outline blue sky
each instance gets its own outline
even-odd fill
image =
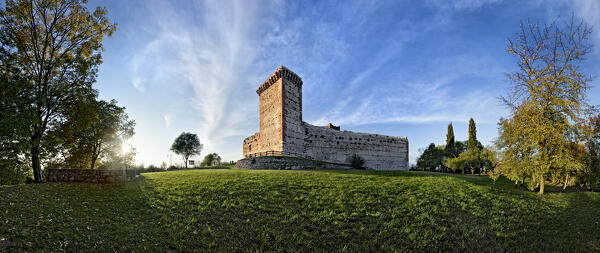
[[[547,23],[559,17],[568,18],[572,13],[594,27],[592,41],[596,49],[582,68],[594,77],[593,86],[599,86],[600,52],[600,0],[512,1],[490,0],[358,1],[165,1],[151,0],[105,1],[89,1],[89,7],[106,6],[110,20],[118,23],[118,31],[104,42],[105,50],[96,86],[102,99],[116,99],[137,123],[136,135],[127,142],[137,149],[137,163],[158,165],[164,161],[169,163],[169,148],[175,137],[183,131],[197,133],[204,145],[202,155],[215,152],[226,160],[236,160],[242,157],[242,139],[258,131],[258,97],[254,90],[281,64],[303,77],[303,119],[319,126],[331,122],[347,130],[408,137],[410,144],[410,162],[414,164],[420,150],[432,142],[443,145],[448,123],[452,122],[458,141],[467,139],[467,122],[471,116],[477,122],[478,138],[486,146],[497,136],[497,120],[508,113],[497,98],[505,94],[510,84],[504,74],[516,70],[516,60],[505,52],[507,39],[517,32],[520,21],[529,19],[534,22]],[[590,104],[600,104],[600,88],[589,90]],[[173,155],[173,163],[181,159]]]

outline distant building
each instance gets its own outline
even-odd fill
[[[365,168],[379,170],[408,170],[408,139],[404,137],[397,137],[340,130],[340,126],[335,126],[330,123],[326,126],[315,126],[302,121],[302,79],[290,70],[281,65],[267,80],[262,83],[258,89],[260,112],[260,128],[258,132],[243,141],[243,151],[244,157],[256,156],[269,152],[278,152],[307,157],[316,160],[337,163],[349,163],[349,157],[356,154],[365,160]]]

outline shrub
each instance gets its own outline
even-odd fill
[[[350,155],[350,164],[352,168],[357,169],[365,169],[364,166],[365,161],[359,155],[355,154],[354,153],[351,157]]]
[[[153,172],[164,171],[164,169],[158,167],[152,164],[151,165],[150,164],[146,170],[148,172]]]
[[[31,168],[23,164],[11,163],[0,161],[0,185],[6,185],[21,184],[26,183],[29,178],[34,176],[30,170]]]

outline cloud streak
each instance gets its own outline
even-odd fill
[[[218,1],[210,1],[201,3],[192,2],[188,13],[195,15],[183,15],[167,2],[155,2],[151,3],[161,12],[156,14],[153,25],[156,36],[135,55],[130,63],[130,67],[136,75],[131,79],[135,88],[143,92],[146,87],[141,82],[146,79],[150,83],[161,85],[170,85],[172,89],[180,89],[187,92],[180,94],[185,102],[192,111],[186,110],[185,114],[199,118],[197,125],[188,126],[188,131],[197,130],[207,149],[215,149],[228,137],[246,135],[248,127],[248,115],[253,115],[257,108],[247,106],[255,98],[247,94],[253,94],[251,87],[256,85],[243,78],[261,70],[253,68],[259,61],[256,56],[261,53],[260,36],[265,20],[260,18],[271,9],[264,6],[277,6],[261,2],[239,1],[226,2]],[[166,127],[171,126],[171,120],[176,114],[163,116]]]

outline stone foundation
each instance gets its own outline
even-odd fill
[[[308,169],[350,169],[350,166],[345,164],[337,164],[300,158],[284,156],[261,156],[263,157],[246,158],[239,160],[236,164],[235,168],[246,169],[271,170],[285,170]]]
[[[47,182],[78,182],[101,183],[132,181],[136,175],[136,170],[111,170],[89,169],[45,169],[45,178]]]

